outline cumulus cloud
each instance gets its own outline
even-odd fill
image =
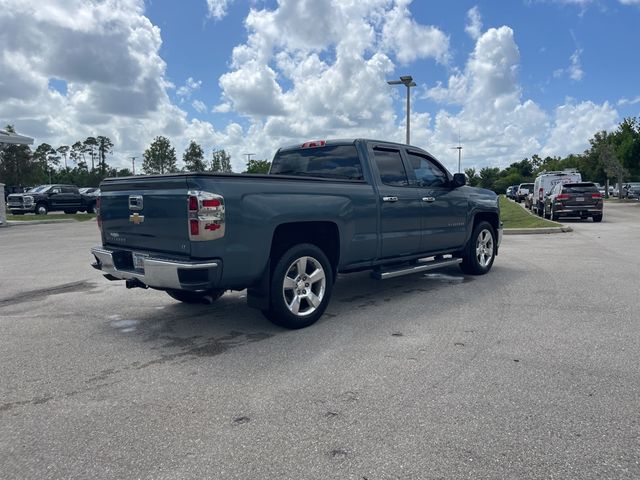
[[[405,116],[394,108],[403,103],[405,90],[388,86],[385,80],[405,74],[404,65],[419,60],[446,66],[449,78],[415,89],[437,106],[432,113],[424,111],[419,102],[414,102],[411,119],[413,143],[428,149],[444,160],[456,158],[450,149],[462,135],[464,164],[501,166],[542,151],[551,154],[581,151],[588,145],[588,138],[601,128],[610,128],[618,114],[611,105],[572,100],[548,113],[530,99],[524,98],[518,79],[520,55],[512,30],[506,26],[483,31],[479,10],[469,10],[467,31],[477,43],[462,66],[451,65],[449,36],[437,27],[419,23],[411,14],[409,0],[279,0],[275,8],[251,8],[245,20],[247,39],[230,52],[229,70],[218,78],[222,96],[212,110],[231,122],[217,130],[208,122],[190,118],[179,105],[191,105],[190,111],[204,114],[209,107],[195,97],[203,82],[190,77],[177,89],[165,78],[166,65],[159,53],[162,41],[159,29],[145,17],[143,0],[106,0],[100,4],[81,0],[0,0],[0,89],[0,121],[14,123],[18,129],[54,146],[101,133],[112,137],[120,156],[140,155],[156,135],[166,135],[183,151],[189,138],[200,142],[208,152],[214,146],[230,151],[236,171],[243,167],[243,152],[256,152],[256,158],[269,158],[278,146],[316,138],[370,137],[404,141]],[[230,2],[208,2],[223,9],[214,12],[224,12]],[[166,92],[175,89],[175,104]],[[619,99],[620,105],[636,100]],[[66,88],[51,88],[62,83]]]
[[[573,153],[580,153],[587,148],[588,144],[587,140],[600,130],[606,130],[611,131],[615,129],[618,116],[617,111],[607,102],[601,105],[588,101],[577,103],[569,98],[566,104],[558,107],[555,112],[555,120],[550,132],[549,137],[542,151],[543,156],[550,155],[557,155],[561,156]]]
[[[617,103],[617,105],[621,106],[628,105],[634,105],[640,103],[640,96],[636,96],[635,98],[629,99],[624,97],[619,99]]]
[[[468,23],[465,27],[465,31],[472,39],[477,40],[481,36],[482,32],[482,21],[479,9],[476,5],[467,12],[467,19]]]
[[[205,113],[207,110],[205,103],[200,100],[194,100],[192,103],[192,107],[197,111],[200,113]]]
[[[177,89],[176,94],[180,97],[190,98],[192,93],[197,90],[201,87],[202,81],[197,81],[190,77],[186,80],[185,84]]]
[[[567,68],[563,68],[557,69],[553,72],[553,76],[557,79],[566,75],[571,79],[575,81],[581,81],[584,76],[584,72],[581,63],[581,59],[582,49],[577,48],[574,52],[569,59],[570,63]]]
[[[210,17],[212,17],[218,20],[226,16],[228,7],[232,2],[234,0],[207,0],[207,5]]]
[[[463,72],[458,72],[449,78],[448,86],[438,84],[426,91],[426,98],[445,104],[452,103],[460,106],[460,111],[455,114],[443,109],[436,114],[434,127],[427,139],[434,154],[444,158],[452,156],[446,150],[456,144],[459,131],[463,146],[463,156],[472,164],[478,166],[504,166],[535,153],[547,155],[562,155],[581,152],[588,147],[588,140],[598,130],[614,128],[618,113],[607,103],[598,105],[588,101],[584,102],[569,101],[552,112],[546,112],[532,100],[522,98],[522,90],[517,77],[520,56],[512,29],[504,27],[490,29],[479,38]]]
[[[162,42],[160,32],[144,14],[143,0],[106,0],[102,2],[88,2],[80,0],[0,0],[0,88],[3,94],[0,100],[0,120],[4,123],[14,123],[18,129],[36,138],[36,142],[47,142],[53,145],[65,144],[92,135],[108,135],[117,146],[116,164],[126,165],[125,158],[130,154],[139,155],[156,135],[167,135],[176,140],[191,137],[210,143],[216,138],[223,138],[210,124],[188,119],[186,113],[170,101],[166,90],[173,87],[165,76],[166,64],[158,53]],[[187,98],[201,83],[189,78],[179,92]],[[66,91],[61,92],[48,86],[53,78],[66,85]]]

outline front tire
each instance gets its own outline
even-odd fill
[[[46,204],[40,203],[38,205],[37,203],[34,213],[37,215],[47,215],[48,211]]]
[[[603,217],[603,215],[601,214],[597,215],[595,215],[592,217],[594,222],[601,222]]]
[[[271,277],[270,300],[270,309],[263,312],[268,319],[275,324],[288,329],[299,329],[312,325],[320,318],[328,306],[333,286],[333,271],[330,263],[324,252],[314,244],[300,244],[292,247],[285,252],[276,263]]]
[[[488,273],[492,266],[495,259],[496,249],[496,239],[495,232],[492,225],[485,221],[480,221],[474,228],[471,237],[468,242],[460,268],[464,273],[476,275],[482,275]]]
[[[225,290],[223,289],[215,289],[208,292],[197,292],[178,290],[167,290],[166,293],[174,299],[187,304],[212,304],[224,294]]]

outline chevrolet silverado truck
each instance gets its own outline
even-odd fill
[[[87,195],[80,194],[78,187],[71,185],[66,185],[54,184],[52,185],[43,185],[30,189],[27,193],[12,194],[7,197],[7,206],[12,214],[19,215],[26,213],[33,213],[41,215],[45,215],[50,211],[63,211],[68,214],[73,214],[79,211],[85,211],[89,213],[94,213],[97,198]]]
[[[433,156],[418,147],[381,141],[359,139],[351,140],[315,141],[278,149],[268,175],[189,173],[105,179],[102,183],[97,217],[103,244],[92,248],[94,266],[109,280],[125,280],[127,286],[163,290],[174,299],[188,303],[211,303],[228,290],[247,290],[248,304],[261,310],[273,323],[288,328],[303,328],[316,322],[327,308],[337,274],[369,270],[374,278],[383,279],[454,265],[469,274],[482,275],[491,270],[502,236],[498,198],[492,191],[466,186],[464,174],[450,174]]]

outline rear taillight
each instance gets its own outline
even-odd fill
[[[188,208],[189,236],[191,241],[201,241],[214,240],[223,237],[225,233],[225,209],[224,198],[220,195],[208,192],[200,191],[188,191]]]
[[[556,200],[568,200],[570,197],[570,195],[568,194],[559,194],[556,196]]]
[[[191,219],[189,220],[190,230],[190,234],[191,236],[195,236],[199,235],[199,221],[196,219]]]
[[[602,194],[598,192],[599,193],[592,193],[591,197],[593,198],[591,199],[600,199],[602,198]]]

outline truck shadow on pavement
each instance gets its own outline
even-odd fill
[[[246,306],[246,291],[228,293],[211,305],[193,305],[176,303],[167,298],[165,305],[156,305],[150,313],[136,315],[137,319],[127,318],[127,312],[108,316],[107,331],[114,332],[146,345],[160,354],[158,358],[143,362],[137,362],[130,367],[138,369],[167,362],[217,356],[235,348],[262,341],[290,331],[271,324],[258,310]],[[367,273],[339,276],[328,309],[319,322],[332,322],[334,318],[353,313],[354,309],[361,311],[381,306],[390,302],[403,302],[409,297],[421,294],[432,294],[440,289],[469,282],[474,278],[460,274],[459,269],[453,268],[436,272],[381,281],[371,279]]]

